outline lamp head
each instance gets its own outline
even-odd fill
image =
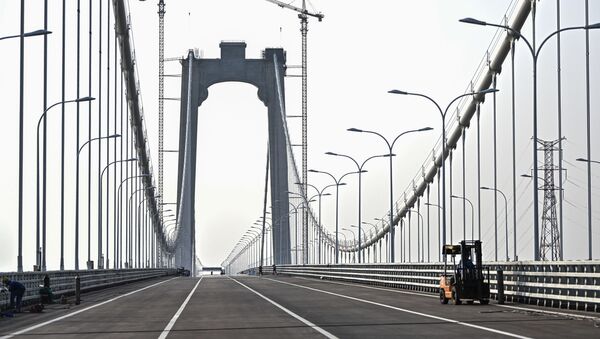
[[[347,131],[354,132],[363,132],[363,130],[355,128],[348,128]]]
[[[86,96],[86,97],[79,98],[74,101],[77,102],[84,102],[91,101],[95,100],[95,98],[90,96]]]
[[[326,155],[338,156],[339,154],[332,152],[325,152]]]
[[[395,89],[391,90],[389,90],[388,93],[393,94],[397,94],[406,95],[410,94],[408,92]]]
[[[483,187],[480,187],[480,189],[485,190],[490,190],[490,188],[485,186],[481,186]]]
[[[588,29],[600,29],[600,22],[598,23],[586,26],[585,28]]]
[[[500,92],[499,91],[498,89],[491,88],[490,88],[474,93],[475,94],[485,94],[483,95],[496,92]]]
[[[471,24],[485,26],[488,24],[486,22],[482,21],[472,18],[462,18],[464,19],[460,19],[459,22]]]
[[[24,37],[38,36],[41,35],[47,35],[52,33],[51,31],[43,30],[45,29],[42,29],[38,30],[30,32],[23,34]]]
[[[431,127],[425,127],[417,130],[418,132],[427,131],[433,130],[433,128]]]
[[[588,160],[584,158],[577,158],[576,161],[583,162],[588,162]]]

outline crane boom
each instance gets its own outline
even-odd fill
[[[314,13],[310,12],[304,8],[302,8],[296,7],[281,1],[275,0],[265,0],[267,1],[277,5],[283,8],[285,8],[290,9],[305,15],[311,16],[317,18],[320,22],[324,17],[325,16],[321,13]]]

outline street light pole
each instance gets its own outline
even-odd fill
[[[359,176],[358,179],[358,221],[359,235],[361,230],[362,218],[362,209],[361,205],[362,187],[362,173],[367,172],[366,170],[363,170],[363,168],[368,161],[375,158],[386,157],[391,157],[396,155],[392,154],[376,155],[370,157],[363,161],[363,163],[359,165],[359,163],[352,157],[347,155],[331,152],[327,152],[324,154],[328,155],[337,156],[347,158],[354,162],[357,167],[357,172]],[[358,245],[359,249],[358,254],[358,263],[361,263],[361,240],[359,236],[358,241]]]
[[[497,89],[486,89],[481,91],[462,94],[456,97],[447,105],[445,110],[442,110],[440,105],[430,97],[424,94],[407,92],[398,90],[391,90],[387,93],[396,94],[418,96],[426,99],[433,103],[439,111],[442,121],[442,153],[440,159],[442,171],[442,232],[443,244],[446,244],[446,177],[445,170],[446,148],[446,136],[445,119],[448,111],[452,104],[463,97],[480,95],[484,96],[489,93],[497,92]],[[446,256],[444,256],[444,261],[446,260]]]
[[[118,163],[122,162],[137,161],[137,158],[131,158],[129,159],[117,160],[112,162],[105,166],[100,175],[98,179],[98,240],[98,266],[100,269],[100,265],[103,264],[102,260],[102,178],[107,168],[112,165]],[[107,254],[106,252],[107,258],[107,264],[106,268],[108,268],[108,247],[109,243],[108,239],[108,219],[107,222],[107,248],[106,246]]]
[[[116,134],[108,136],[102,137],[98,137],[90,139],[80,146],[77,152],[76,159],[76,171],[75,203],[75,270],[79,270],[79,159],[81,151],[84,147],[93,141],[105,139],[116,138],[120,137],[122,135]],[[88,234],[90,231],[89,226],[88,228]]]
[[[339,218],[339,186],[346,185],[345,183],[341,183],[341,181],[345,176],[358,173],[359,172],[348,172],[343,175],[337,180],[331,173],[323,171],[311,169],[307,172],[327,174],[326,175],[330,176],[334,180],[336,187],[336,224],[335,257],[335,264],[339,263],[339,240],[338,236]]]
[[[335,184],[328,185],[323,188],[324,189],[319,190],[316,186],[308,183],[306,183],[306,185],[313,188],[317,191],[318,199],[318,207],[319,205],[318,217],[318,264],[321,264],[321,242],[322,242],[321,238],[322,234],[321,211],[321,204],[322,196],[327,196],[332,194],[326,193],[324,195],[324,192],[327,188],[332,187],[337,185]],[[302,183],[298,182],[294,183],[297,185],[302,185]]]
[[[36,235],[36,264],[40,267],[42,271],[46,271],[46,246],[45,237],[42,245],[40,246],[40,172],[39,165],[40,167],[40,126],[42,121],[46,121],[46,115],[49,110],[54,107],[66,103],[83,102],[95,100],[93,97],[84,97],[75,99],[57,102],[45,109],[38,120],[37,127],[36,157]],[[42,167],[46,168],[46,156],[43,157]],[[43,139],[43,149],[46,150],[46,138]],[[45,233],[45,221],[44,219],[42,233]],[[40,247],[43,248],[43,253],[40,253]],[[20,249],[22,245],[20,241],[19,245]]]
[[[509,254],[508,241],[508,224],[507,203],[507,199],[505,195],[501,190],[493,188],[483,186],[479,189],[485,190],[494,191],[501,194],[504,200],[505,204],[505,243],[506,259],[507,263],[509,261],[509,257],[508,252]],[[514,260],[518,259],[517,258],[516,253],[516,235],[514,235],[515,239],[514,241],[513,248],[514,254],[513,252]],[[496,256],[496,262],[497,260],[497,254]],[[516,233],[515,230],[514,233]],[[537,189],[537,184],[536,187]]]
[[[117,191],[118,203],[118,212],[116,209],[115,212],[118,216],[119,232],[122,232],[122,197],[121,190],[123,183],[131,179],[133,179],[151,176],[148,174],[140,174],[142,175],[132,176],[128,177],[123,180],[122,181],[118,187]],[[126,248],[129,243],[128,240],[128,230],[126,226]],[[122,265],[121,260],[121,254],[119,254],[119,267],[120,269]],[[126,204],[126,206],[126,217],[127,215],[127,211],[128,209]],[[121,245],[122,239],[119,242]]]
[[[355,128],[350,128],[346,130],[352,132],[366,133],[373,134],[378,136],[383,139],[387,146],[389,151],[389,158],[390,196],[389,200],[390,206],[389,224],[393,225],[393,161],[392,156],[393,152],[393,148],[397,140],[402,136],[406,134],[418,132],[428,131],[434,129],[430,127],[427,127],[419,129],[406,131],[399,134],[395,138],[391,143],[381,134],[377,132],[373,131],[359,129]],[[395,231],[393,227],[390,227],[390,236],[392,240],[390,241],[391,262],[394,262],[395,257],[394,252],[395,254]]]
[[[537,62],[541,50],[547,41],[555,35],[565,31],[584,29],[585,30],[600,28],[600,22],[592,25],[562,28],[553,32],[547,36],[537,48],[535,45],[535,25],[533,33],[533,45],[518,31],[511,27],[506,25],[493,24],[471,18],[466,18],[458,21],[465,23],[483,26],[490,26],[505,29],[509,31],[518,38],[522,38],[531,53],[533,60],[533,141],[533,174],[534,182],[537,183],[538,177],[537,134]],[[539,236],[539,208],[537,184],[533,186],[534,228],[534,260],[538,261],[540,259]],[[592,246],[591,219],[589,221],[588,239],[589,253],[589,261],[592,257]],[[588,126],[588,140],[589,138],[589,124]]]
[[[465,201],[470,205],[471,209],[472,221],[471,226],[471,239],[473,240],[475,239],[474,234],[474,207],[472,203],[468,198],[460,196],[453,195],[450,197],[457,199],[459,199]],[[466,239],[466,228],[464,228],[463,231],[463,238]],[[430,204],[428,204],[432,206],[434,205]]]

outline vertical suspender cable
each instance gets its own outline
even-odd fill
[[[588,208],[588,260],[591,260],[593,255],[592,240],[593,233],[592,232],[592,208],[591,183],[592,179],[591,172],[591,162],[589,161],[591,158],[591,136],[590,125],[591,121],[590,100],[590,78],[589,55],[589,29],[585,29],[586,39],[586,51],[585,55],[586,65],[586,104],[587,136],[587,160],[588,158],[587,166],[588,188],[587,192]],[[585,0],[585,25],[589,26],[589,5],[588,0]]]
[[[561,67],[561,35],[559,32],[557,35],[557,103],[558,125],[558,143],[559,151],[558,155],[559,159],[558,169],[559,185],[559,237],[560,241],[559,250],[559,259],[563,261],[563,197],[564,199],[563,190],[563,170],[562,125],[562,90]],[[556,31],[560,30],[561,25],[560,14],[560,0],[556,0],[556,12],[557,16],[556,27]]]
[[[88,168],[87,189],[88,193],[87,206],[87,263],[88,269],[92,268],[91,266],[91,164],[92,148],[90,144],[88,148]],[[89,17],[88,26],[89,30],[88,35],[88,96],[91,96],[92,88],[92,27],[93,19],[92,15],[93,11],[93,0],[89,0]],[[92,138],[92,102],[88,101],[88,140]],[[99,101],[100,97],[98,97]]]
[[[493,103],[493,157],[494,189],[494,227],[495,257],[495,261],[498,261],[498,226],[497,207],[498,203],[497,198],[497,137],[497,107],[496,92],[492,93]],[[492,79],[492,88],[496,90],[497,80],[497,74],[495,70]]]
[[[110,23],[110,0],[107,0],[107,12],[106,43],[107,48],[106,59],[107,78],[106,81],[106,136],[110,135],[110,55],[110,34],[111,30]],[[106,248],[106,263],[103,268],[109,269],[109,229],[110,191],[110,166],[106,171],[107,176],[106,185]],[[109,143],[107,141],[106,150],[106,163],[111,164]]]
[[[80,29],[80,4],[81,0],[77,0],[77,34],[76,69],[76,98],[80,98],[80,38],[81,34]],[[75,233],[75,259],[74,266],[75,270],[79,270],[79,231],[78,222],[76,222]],[[77,102],[76,110],[76,152],[80,151],[79,150],[80,128],[80,104],[81,103]],[[78,188],[79,176],[79,160],[76,163],[76,179],[77,185],[76,196],[77,204],[79,204],[79,192]],[[77,217],[78,220],[78,214]]]
[[[61,98],[62,102],[61,107],[62,112],[61,123],[61,185],[60,222],[61,226],[60,233],[60,271],[64,270],[64,189],[64,179],[65,173],[64,169],[65,165],[65,108],[65,69],[66,65],[65,61],[66,37],[66,0],[63,0],[62,11],[62,65],[61,88]]]
[[[102,126],[102,87],[101,89],[102,81],[102,10],[102,1],[99,1],[99,13],[98,26],[99,24],[98,33],[98,101],[98,136],[102,136],[101,124]],[[97,225],[97,267],[100,268],[102,264],[101,263],[102,237],[102,230],[101,225]],[[102,167],[102,163],[101,142],[98,142],[98,178],[100,178]],[[97,211],[97,213],[101,213],[101,211]],[[101,187],[99,184],[98,186],[100,189]]]
[[[19,117],[19,161],[18,198],[18,244],[17,267],[18,272],[23,272],[22,253],[23,212],[23,140],[24,106],[24,34],[25,6],[25,0],[21,0],[20,17],[20,82]]]
[[[513,201],[513,260],[518,261],[516,244],[517,230],[517,208],[516,185],[516,125],[515,84],[515,38],[513,38],[511,42],[511,97],[512,119],[512,179]]]

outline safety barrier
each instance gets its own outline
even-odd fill
[[[31,272],[18,273],[12,272],[0,273],[0,277],[7,277],[11,280],[15,280],[21,283],[27,288],[22,303],[27,304],[36,301],[40,299],[39,291],[46,274],[50,280],[50,286],[55,297],[74,294],[75,290],[75,279],[78,275],[80,279],[80,291],[85,292],[133,282],[147,279],[176,274],[176,269],[123,269],[121,270],[94,270]],[[0,296],[0,309],[4,309],[10,301],[8,292],[7,291]]]
[[[551,307],[600,312],[600,261],[530,262],[504,262],[484,263],[485,274],[489,268],[491,297],[496,300],[498,291],[496,277],[497,269],[502,269],[504,277],[504,296],[507,301]],[[439,290],[439,277],[443,270],[443,263],[421,263],[389,264],[375,264],[308,265],[278,265],[276,269],[278,274],[391,287],[437,294]],[[268,266],[263,269],[264,274],[272,274],[272,267]]]

